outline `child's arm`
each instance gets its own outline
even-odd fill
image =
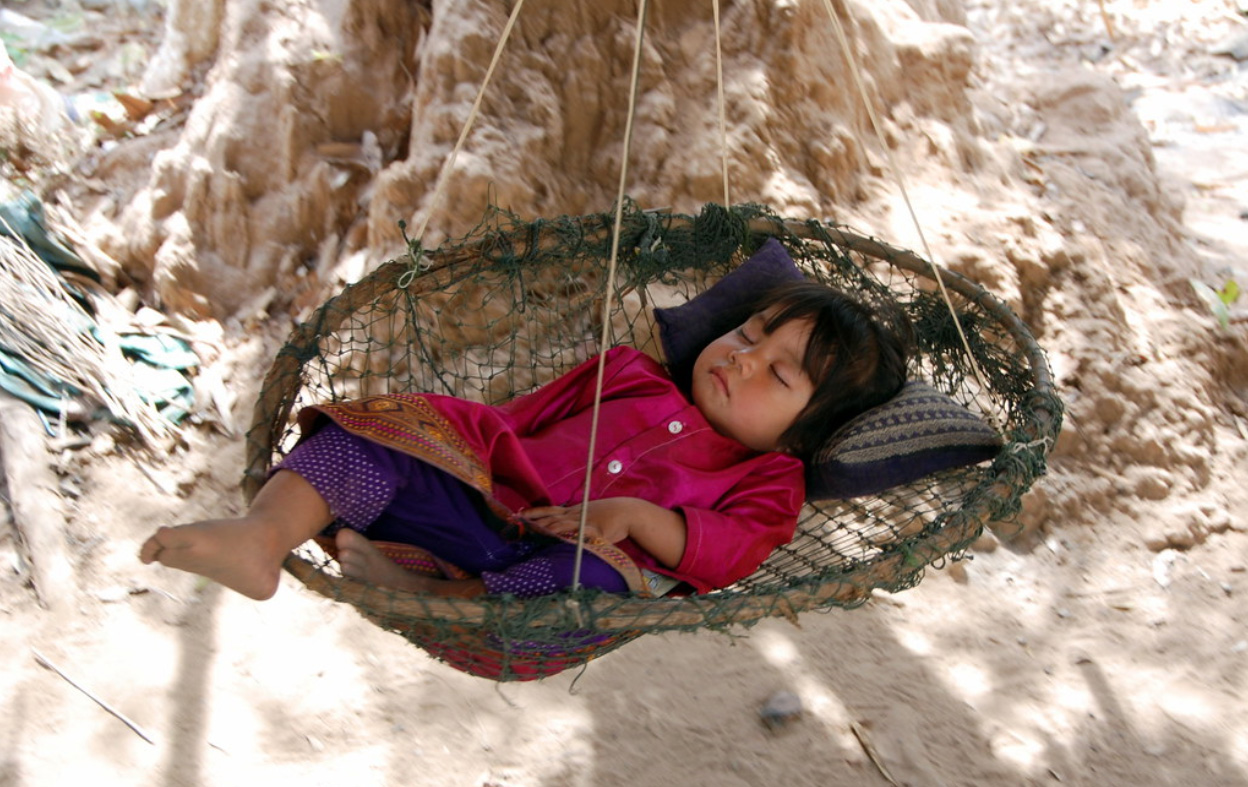
[[[617,543],[628,538],[668,568],[676,569],[684,556],[686,540],[686,523],[683,515],[642,499],[630,497],[617,497],[590,501],[586,527],[586,537],[600,539],[608,543]],[[581,505],[536,507],[525,511],[524,516],[541,524],[556,533],[575,532],[579,526]]]

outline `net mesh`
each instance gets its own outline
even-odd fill
[[[806,504],[793,542],[777,549],[754,574],[731,587],[699,596],[652,599],[579,591],[526,600],[504,597],[444,599],[372,587],[340,575],[332,558],[311,542],[290,556],[286,567],[314,591],[355,606],[362,614],[461,670],[499,680],[536,679],[577,665],[648,632],[746,626],[766,617],[861,604],[874,589],[898,591],[917,584],[927,566],[960,556],[989,523],[1010,522],[1029,486],[1042,474],[1062,413],[1043,354],[1021,320],[981,287],[953,273],[941,276],[980,372],[973,373],[947,303],[923,259],[823,221],[782,219],[764,206],[706,206],[696,217],[625,207],[616,282],[605,281],[614,216],[606,214],[525,221],[495,210],[470,235],[425,253],[415,245],[329,301],[290,335],[263,384],[249,438],[244,488],[248,500],[297,439],[293,416],[303,405],[384,393],[430,391],[494,404],[534,389],[601,351],[603,299],[610,296],[610,344],[625,343],[662,359],[653,308],[686,302],[745,260],[768,237],[777,237],[808,276],[869,298],[892,298],[910,315],[920,347],[912,371],[1001,428],[1006,446],[993,462],[943,473],[867,498]]]

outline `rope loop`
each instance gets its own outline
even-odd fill
[[[406,254],[409,264],[407,270],[397,279],[396,286],[400,289],[406,289],[419,274],[428,270],[432,266],[426,259],[424,250],[420,238],[412,239],[406,233],[407,225],[405,221],[400,220],[398,224],[406,245]]]

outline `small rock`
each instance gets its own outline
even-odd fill
[[[1176,527],[1168,531],[1167,536],[1169,542],[1172,547],[1183,550],[1188,550],[1207,539],[1207,529],[1189,522],[1187,527]]]
[[[986,531],[972,544],[972,550],[976,552],[988,554],[996,551],[1001,543],[993,533]]]
[[[783,727],[795,719],[801,716],[803,709],[800,697],[795,693],[788,691],[779,691],[766,701],[759,711],[760,718],[769,729],[775,730]]]
[[[964,562],[960,561],[948,563],[947,570],[948,575],[958,584],[965,585],[969,583],[969,575]]]
[[[1232,519],[1230,513],[1223,508],[1215,506],[1210,506],[1202,509],[1206,516],[1207,520],[1207,526],[1210,532],[1219,534],[1224,533],[1232,528]]]
[[[1155,470],[1149,472],[1145,471],[1139,472],[1134,480],[1132,491],[1138,497],[1145,500],[1162,500],[1170,495],[1172,483],[1170,478],[1161,471]]]
[[[1212,54],[1219,55],[1226,55],[1240,62],[1248,60],[1248,34],[1241,33],[1233,36],[1216,45],[1210,50]]]
[[[72,499],[79,499],[82,495],[82,487],[81,478],[75,475],[62,477],[59,481],[59,490],[63,496]]]
[[[1152,571],[1155,582],[1162,588],[1167,588],[1171,583],[1171,572],[1174,565],[1180,557],[1178,553],[1173,550],[1167,549],[1159,553],[1153,560]]]
[[[1223,532],[1230,527],[1229,515],[1222,509],[1213,509],[1213,516],[1219,517],[1218,521],[1226,523],[1221,531],[1216,530],[1206,507],[1185,503],[1181,503],[1167,508],[1164,516],[1160,516],[1143,538],[1145,545],[1155,553],[1170,549],[1188,550],[1206,541],[1211,532]]]
[[[1147,532],[1143,538],[1143,542],[1148,549],[1153,552],[1160,552],[1171,546],[1168,535],[1163,528]]]
[[[1122,397],[1106,395],[1096,400],[1094,406],[1097,417],[1101,423],[1109,424],[1120,423],[1126,411],[1126,404]]]

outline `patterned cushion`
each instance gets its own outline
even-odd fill
[[[835,432],[807,468],[808,499],[838,499],[868,495],[917,480],[934,472],[974,464],[995,457],[1002,444],[998,433],[980,418],[947,395],[924,382],[912,380],[891,400],[858,416]]]
[[[911,380],[895,398],[855,418],[832,435],[807,468],[807,498],[812,500],[848,498],[869,495],[919,479],[933,472],[982,462],[995,456],[1002,442],[994,429],[949,396],[922,382]],[[678,307],[654,310],[668,366],[674,380],[687,390],[694,361],[702,348],[746,319],[752,300],[769,286],[804,276],[779,241],[770,237],[749,260],[692,300]]]

